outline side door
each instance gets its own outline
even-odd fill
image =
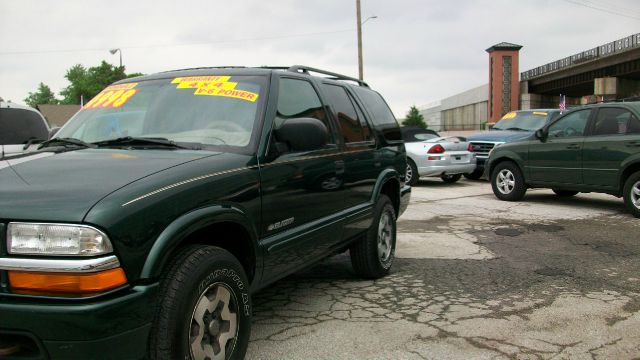
[[[638,134],[640,134],[640,122],[636,116],[627,109],[620,107],[603,107],[598,109],[591,126],[591,134],[585,138],[583,153],[583,171],[585,184],[616,189],[618,185],[619,173],[623,160],[629,156],[640,151],[640,140]]]
[[[270,136],[268,154],[260,165],[262,202],[262,222],[260,233],[263,248],[266,249],[263,280],[270,281],[283,276],[307,263],[310,258],[316,258],[332,250],[331,245],[341,236],[342,221],[337,215],[344,206],[344,191],[342,186],[333,186],[343,183],[344,164],[341,152],[336,141],[335,131],[326,107],[321,101],[316,88],[307,79],[282,77],[278,81],[277,109]],[[276,130],[289,119],[314,118],[324,123],[328,131],[326,145],[322,148],[309,151],[297,151],[290,149],[277,138]]]
[[[588,123],[592,110],[585,109],[571,112],[560,118],[547,128],[548,135],[545,142],[532,142],[529,148],[529,171],[531,182],[535,183],[556,184],[582,184],[582,148]]]

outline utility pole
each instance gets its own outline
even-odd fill
[[[361,13],[361,9],[360,0],[356,0],[357,25],[357,31],[358,53],[358,57],[359,79],[363,81],[363,66],[362,43],[362,30]]]

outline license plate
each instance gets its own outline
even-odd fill
[[[455,160],[461,160],[461,157],[459,156],[455,156]]]

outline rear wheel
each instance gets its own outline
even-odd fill
[[[574,191],[564,190],[556,189],[552,189],[552,190],[557,196],[564,197],[569,197],[574,196],[580,192]]]
[[[177,256],[162,284],[158,311],[151,334],[149,354],[149,359],[193,359],[197,360],[214,359],[243,359],[249,341],[251,321],[251,301],[248,290],[249,284],[243,268],[233,255],[221,248],[210,246],[194,245],[186,248]]]
[[[625,204],[631,213],[636,217],[640,218],[640,172],[636,172],[629,177],[626,181],[623,190],[623,195]]]
[[[496,197],[502,200],[509,201],[520,201],[524,196],[526,191],[526,187],[523,176],[518,166],[514,163],[510,161],[506,161],[498,164],[491,173],[491,181],[492,189]]]
[[[462,174],[445,174],[441,176],[441,179],[446,183],[454,183],[458,181],[462,176]]]
[[[396,220],[395,211],[390,199],[385,195],[380,195],[379,199],[376,205],[373,224],[362,239],[352,245],[350,249],[350,255],[352,264],[355,272],[362,277],[376,279],[384,276],[388,274],[394,259],[396,240]]]
[[[473,172],[464,174],[464,177],[471,180],[477,180],[481,178],[483,174],[483,171],[475,169]]]
[[[407,159],[407,165],[406,170],[405,181],[408,185],[413,186],[417,184],[419,180],[419,176],[417,167],[414,161],[408,158]]]

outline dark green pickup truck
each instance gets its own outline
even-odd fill
[[[407,162],[398,124],[382,97],[362,81],[337,74],[301,66],[286,68],[205,68],[167,72],[121,81],[104,89],[37,151],[0,162],[0,359],[240,359],[246,351],[251,327],[251,294],[277,280],[333,254],[349,251],[355,272],[370,279],[387,275],[395,257],[396,219],[407,207],[411,190],[403,181]]]

